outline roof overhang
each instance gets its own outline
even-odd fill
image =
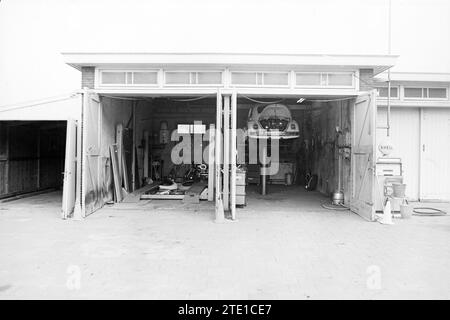
[[[239,53],[156,53],[134,52],[126,53],[98,52],[64,52],[62,54],[66,63],[75,68],[80,69],[85,66],[103,67],[108,66],[127,67],[153,67],[178,66],[191,67],[198,66],[214,68],[230,68],[234,67],[241,68],[245,67],[254,68],[289,68],[293,69],[300,68],[321,69],[325,68],[336,69],[356,69],[369,68],[374,70],[374,74],[378,74],[394,66],[398,55],[364,55],[308,54],[261,54]]]
[[[404,82],[450,82],[450,73],[434,73],[412,72],[391,72],[390,77],[391,81]],[[388,74],[386,73],[384,74],[380,74],[375,80],[379,82],[388,82]]]

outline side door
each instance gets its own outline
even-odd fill
[[[420,200],[427,200],[450,201],[450,110],[447,108],[422,108],[421,113],[421,131],[420,160],[421,166],[420,173]]]
[[[356,99],[353,107],[352,130],[352,154],[351,158],[352,166],[352,189],[350,203],[350,209],[362,217],[372,222],[375,217],[374,203],[375,199],[375,182],[376,144],[376,95],[374,91],[359,95]]]
[[[67,219],[73,211],[75,206],[76,190],[76,166],[77,162],[76,158],[77,146],[77,124],[75,120],[69,119],[67,122],[67,126],[65,158],[64,178],[63,183],[62,213],[62,218]]]
[[[104,205],[104,190],[101,166],[101,144],[102,112],[100,98],[97,94],[85,91],[83,103],[83,135],[82,180],[82,214],[85,217],[99,209]]]

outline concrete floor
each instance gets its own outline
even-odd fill
[[[21,298],[66,298],[70,299],[85,298],[250,299],[368,299],[401,298],[450,299],[450,217],[414,217],[408,220],[395,219],[395,225],[389,226],[367,222],[351,212],[336,212],[322,209],[319,204],[327,199],[316,193],[309,193],[297,188],[271,187],[271,193],[265,198],[251,191],[247,208],[237,210],[239,222],[213,223],[213,206],[209,203],[186,206],[179,201],[147,201],[136,204],[120,204],[102,209],[83,221],[64,221],[59,219],[60,205],[60,193],[51,193],[7,203],[0,204],[0,299]]]

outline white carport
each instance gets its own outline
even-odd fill
[[[58,187],[59,176],[63,173],[63,184],[62,217],[66,218],[73,213],[77,195],[79,200],[81,185],[81,162],[77,160],[77,154],[81,154],[81,131],[79,125],[82,118],[81,109],[84,94],[80,91],[46,99],[31,101],[19,104],[0,107],[0,129],[2,130],[0,142],[1,187],[0,197],[9,197],[39,191],[43,188],[54,186]],[[60,154],[62,162],[52,160],[56,153]],[[18,131],[17,128],[24,128]]]

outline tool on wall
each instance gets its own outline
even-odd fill
[[[167,121],[161,121],[160,125],[159,138],[159,143],[162,144],[167,144],[170,140],[170,134]]]
[[[314,191],[317,187],[318,179],[318,175],[316,174],[311,174],[311,172],[310,172],[306,174],[306,182],[305,189],[308,191]]]

